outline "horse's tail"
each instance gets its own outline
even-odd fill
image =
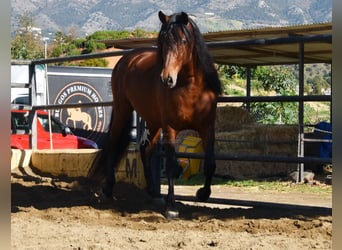
[[[91,166],[87,177],[95,181],[102,181],[106,177],[107,173],[107,168],[109,167],[116,168],[124,155],[128,147],[130,140],[130,132],[132,128],[133,119],[132,114],[129,119],[125,123],[123,127],[122,131],[108,131],[103,142],[102,150],[98,152]],[[111,138],[112,133],[118,134],[117,140],[113,141]],[[109,128],[110,128],[113,121],[114,112],[112,115],[110,122]],[[111,165],[107,167],[108,163]],[[110,156],[110,161],[108,160]]]

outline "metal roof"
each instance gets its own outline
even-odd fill
[[[305,63],[331,63],[332,59],[332,23],[311,24],[306,25],[279,27],[272,27],[256,29],[236,30],[204,33],[203,36],[214,58],[215,62],[223,64],[246,66],[284,64],[295,64],[299,63],[301,47],[299,44],[304,44],[303,48],[304,54],[303,58]],[[156,38],[135,38],[133,39],[111,40],[102,41],[109,47],[127,49],[156,46]]]

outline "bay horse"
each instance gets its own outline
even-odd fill
[[[160,10],[158,14],[161,22],[161,28],[158,35],[156,47],[136,49],[122,57],[113,69],[111,79],[113,99],[112,117],[109,130],[109,142],[103,151],[103,155],[106,159],[105,176],[105,181],[101,192],[107,197],[112,197],[112,192],[115,181],[114,170],[124,153],[129,143],[129,133],[131,129],[132,113],[134,109],[144,120],[149,133],[149,144],[141,147],[141,154],[144,167],[145,175],[149,175],[151,154],[162,132],[162,144],[165,151],[166,170],[168,181],[168,193],[166,197],[166,218],[178,217],[174,194],[174,173],[177,164],[175,154],[175,139],[179,131],[186,129],[197,130],[202,141],[205,154],[204,163],[204,169],[205,181],[204,186],[197,191],[196,195],[197,201],[205,201],[210,197],[212,178],[216,167],[214,151],[216,109],[217,105],[217,98],[222,92],[221,84],[211,55],[197,26],[191,18],[184,12],[177,13],[167,16]]]

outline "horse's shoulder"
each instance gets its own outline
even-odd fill
[[[134,52],[133,57],[134,59],[139,61],[140,60],[149,60],[157,58],[158,50],[155,48],[142,48],[140,49],[136,49]]]
[[[142,49],[137,49],[133,51],[129,54],[127,56],[123,61],[123,64],[127,66],[132,69],[133,67],[135,70],[139,70],[139,69],[143,70],[147,68],[154,68],[157,63],[158,57],[158,53],[156,49],[152,48],[144,48]]]

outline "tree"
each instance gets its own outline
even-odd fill
[[[67,42],[68,40],[66,35],[61,31],[58,31],[54,34],[52,54],[52,57],[58,57],[66,53]]]
[[[323,90],[329,88],[330,86],[327,82],[326,80],[325,80],[320,76],[317,75],[312,78],[308,78],[307,80],[307,84],[311,87],[312,93],[313,94],[319,94],[317,95],[323,94],[322,91]]]
[[[266,91],[270,91],[274,90],[277,94],[286,95],[290,95],[295,94],[296,86],[296,79],[291,68],[287,67],[277,66],[260,66],[256,68],[254,74],[254,78],[260,82]]]
[[[246,68],[244,67],[232,65],[218,65],[218,70],[221,75],[227,78],[232,79],[236,77],[240,77],[245,78],[246,76]]]
[[[18,31],[16,31],[16,35],[11,42],[11,59],[19,59],[30,60],[40,58],[42,58],[44,54],[44,47],[41,41],[41,34],[34,30],[34,20],[31,13],[26,12],[21,16],[19,16],[19,21],[20,27]]]
[[[260,66],[256,68],[253,77],[265,91],[275,91],[277,95],[284,95],[288,96],[296,94],[296,85],[297,81],[295,76],[290,68],[286,67],[276,66]],[[293,124],[298,122],[297,113],[298,107],[297,103],[289,102],[275,102],[273,103],[251,103],[251,109],[252,113],[254,113],[258,122],[267,123]]]
[[[243,96],[245,93],[239,89],[231,88],[237,85],[241,87],[242,87],[240,84],[245,85],[246,72],[246,68],[244,67],[232,65],[219,65],[221,64],[217,65],[217,69],[223,86],[223,95],[227,95]]]

